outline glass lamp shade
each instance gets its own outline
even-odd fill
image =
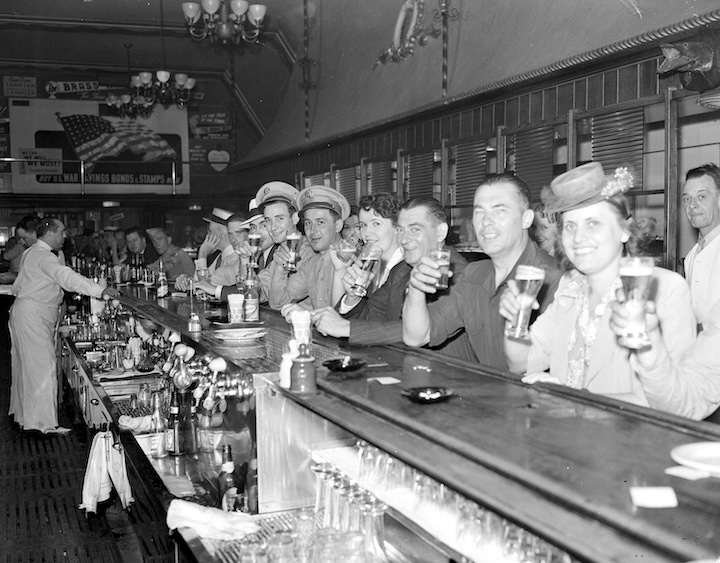
[[[259,25],[262,21],[266,14],[267,8],[265,5],[258,4],[254,4],[249,6],[249,18],[253,24]]]
[[[232,39],[234,34],[234,30],[232,22],[226,22],[217,24],[215,31],[216,36],[223,41],[227,41]]]
[[[143,85],[146,85],[150,83],[152,79],[152,73],[148,72],[141,72],[140,74],[139,72],[139,77]]]
[[[220,7],[220,0],[202,0],[202,6],[203,10],[209,14],[215,14]]]
[[[159,82],[163,84],[167,83],[170,77],[170,73],[167,71],[163,70],[159,70],[156,72],[156,76]]]
[[[241,16],[247,12],[249,6],[249,2],[245,0],[231,0],[230,5],[232,12],[237,16]]]
[[[126,104],[130,103],[131,99],[131,96],[128,94],[123,94],[120,98],[120,100],[122,104]]]
[[[142,81],[139,75],[133,75],[131,78],[131,85],[136,88],[140,87],[142,85]]]
[[[197,22],[200,16],[200,4],[193,2],[183,2],[182,5],[183,12],[186,18],[193,23]]]
[[[192,78],[188,78],[185,84],[185,88],[189,90],[192,89],[193,89],[196,84],[196,79]]]
[[[183,73],[177,73],[174,78],[177,85],[181,87],[185,85],[188,79],[188,75]]]
[[[109,106],[111,106],[115,104],[117,100],[118,99],[116,95],[112,94],[109,94],[106,98],[106,104]]]

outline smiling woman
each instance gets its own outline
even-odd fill
[[[611,305],[621,294],[620,261],[624,254],[635,254],[641,235],[623,192],[632,186],[632,178],[626,169],[617,169],[614,174],[606,177],[600,163],[592,162],[558,176],[542,194],[546,214],[557,214],[563,254],[572,270],[562,278],[552,303],[531,327],[529,340],[521,341],[505,336],[505,351],[511,370],[527,374],[523,381],[530,383],[541,381],[565,384],[576,389],[585,389],[645,406],[653,406],[652,401],[671,391],[664,388],[662,380],[641,381],[630,362],[628,349],[620,345],[610,327]],[[690,307],[689,290],[683,278],[673,272],[653,267],[654,301],[664,341],[672,358],[679,358],[695,339],[695,320]],[[519,311],[518,288],[512,284],[503,295],[500,305],[500,314],[512,323]]]

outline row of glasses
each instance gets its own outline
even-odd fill
[[[364,548],[371,562],[380,562],[389,561],[385,550],[384,529],[384,515],[387,509],[387,505],[375,497],[341,471],[329,463],[316,463],[311,467],[316,477],[316,493],[315,512],[317,520],[322,523],[322,528],[343,533],[360,532],[364,539]]]

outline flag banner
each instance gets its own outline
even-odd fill
[[[148,162],[156,161],[166,157],[175,158],[177,153],[166,141],[146,126],[132,121],[118,121],[113,123],[106,119],[95,115],[73,115],[65,117],[58,115],[59,120],[74,149],[78,159],[93,163],[103,158],[114,157],[127,150],[136,155],[142,155],[143,161]]]

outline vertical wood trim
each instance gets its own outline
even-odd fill
[[[567,113],[567,169],[569,170],[577,166],[577,133],[575,123],[575,111],[571,108]]]
[[[677,251],[678,245],[678,206],[679,194],[678,183],[679,179],[678,174],[678,105],[674,97],[675,87],[666,88],[665,95],[665,190],[666,195],[665,206],[665,223],[666,227],[665,238],[665,252],[666,260],[665,267],[674,271],[678,271],[679,267]]]

